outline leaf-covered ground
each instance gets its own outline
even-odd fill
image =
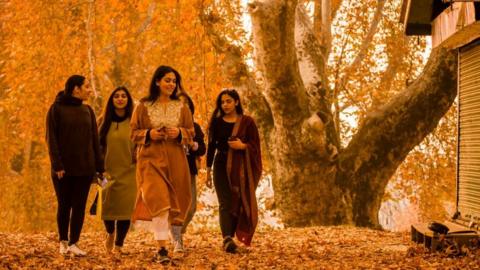
[[[171,265],[164,267],[152,261],[155,250],[155,244],[151,235],[140,231],[129,232],[124,248],[129,254],[119,255],[106,255],[103,248],[103,232],[83,234],[78,245],[88,251],[88,255],[82,258],[66,257],[58,255],[58,246],[55,233],[27,234],[0,233],[0,269],[169,269],[369,269],[480,269],[480,254],[478,250],[469,252],[465,255],[451,258],[442,253],[431,253],[411,242],[408,233],[396,233],[344,226],[338,227],[317,227],[268,231],[260,231],[255,236],[253,246],[249,248],[242,248],[238,254],[232,255],[224,253],[220,248],[221,240],[218,232],[205,232],[187,233],[184,238],[187,251],[184,255],[175,255]]]

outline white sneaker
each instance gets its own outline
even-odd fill
[[[86,254],[86,252],[82,250],[75,244],[68,246],[68,252],[71,252],[73,255],[78,256],[85,256]]]
[[[182,226],[173,225],[171,228],[170,232],[171,236],[171,239],[173,243],[174,248],[173,252],[176,253],[180,253],[184,252],[183,240],[183,236],[181,232]]]
[[[68,252],[68,241],[60,241],[59,246],[59,253],[62,255],[66,255]]]
[[[179,241],[174,241],[174,251],[172,252],[177,253],[183,253],[184,251],[183,241],[181,240]]]

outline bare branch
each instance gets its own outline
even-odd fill
[[[373,18],[368,32],[366,36],[363,40],[359,50],[356,56],[350,66],[345,70],[344,75],[340,80],[338,87],[341,92],[345,87],[351,73],[358,68],[358,67],[366,56],[370,45],[376,32],[377,32],[378,25],[383,15],[383,9],[385,5],[386,0],[377,0],[377,7]]]
[[[330,15],[331,4],[331,0],[315,0],[314,5],[314,32],[320,43],[322,47],[322,53],[324,59],[328,59],[328,56],[330,52],[332,39],[331,34],[331,24],[332,18]]]
[[[336,15],[343,1],[344,0],[331,0],[331,5],[330,3],[331,9],[331,18],[335,18]]]
[[[397,50],[399,49],[393,51],[391,55],[389,56],[388,65],[386,69],[381,78],[378,89],[383,93],[387,93],[391,90],[392,84],[395,78],[395,76],[399,67],[402,63],[403,58],[405,55],[403,50]],[[398,48],[405,45],[408,41],[406,40],[409,38],[402,33],[397,33],[396,38],[397,42],[394,46]],[[379,106],[382,101],[375,97],[372,97],[372,107],[374,108]]]
[[[324,54],[325,59],[328,59],[328,56],[330,52],[331,44],[332,40],[331,31],[331,24],[332,20],[331,15],[330,17],[331,11],[330,0],[322,0],[321,7],[321,15],[322,35],[321,33],[322,39],[322,43],[325,49]]]
[[[340,73],[340,67],[342,63],[345,53],[345,49],[348,42],[348,38],[350,37],[350,33],[351,29],[349,28],[345,36],[344,41],[341,48],[340,55],[337,62],[335,70],[335,75],[333,92],[332,90],[330,90],[331,94],[331,99],[335,109],[334,118],[335,126],[337,131],[340,133],[341,130],[340,125],[340,111],[341,111],[339,103],[339,96],[338,98],[339,90],[338,84]]]
[[[335,17],[337,12],[340,7],[343,0],[314,0],[314,32],[321,44],[324,49],[324,58],[327,59],[331,49],[331,44],[332,40],[331,33],[331,22]]]
[[[377,7],[368,32],[361,45],[357,55],[351,65],[350,69],[353,69],[357,67],[365,57],[367,52],[368,48],[372,41],[374,36],[377,31],[378,25],[381,19],[383,10],[386,0],[377,0]]]
[[[344,41],[342,42],[342,46],[340,51],[340,55],[337,62],[335,66],[334,86],[333,89],[332,98],[336,98],[338,95],[338,89],[340,74],[340,68],[342,65],[343,60],[345,55],[345,50],[348,43],[349,37],[350,39],[351,28],[348,28],[344,36]]]
[[[322,39],[321,40],[322,27],[322,10],[321,8],[322,4],[322,0],[315,0],[314,3],[314,9],[313,26],[314,32],[320,42]]]
[[[142,33],[146,31],[149,26],[151,25],[155,11],[156,7],[156,5],[155,1],[151,1],[153,2],[150,2],[147,12],[147,16],[141,25],[137,30],[135,33],[135,37],[138,38]]]

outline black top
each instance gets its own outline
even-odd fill
[[[128,117],[129,119],[129,117],[126,112],[123,116],[118,116],[118,115],[114,110],[112,117],[112,122],[115,122],[120,123],[127,119]]]
[[[228,139],[231,136],[235,122],[230,123],[225,121],[222,117],[218,118],[214,118],[211,124],[213,128],[211,136],[208,143],[207,158],[207,167],[212,167],[214,157],[216,150],[225,153],[229,150]]]
[[[54,103],[50,108],[47,115],[46,128],[46,136],[52,169],[54,172],[65,170],[66,175],[73,176],[92,176],[97,172],[104,173],[104,162],[100,151],[98,134],[96,121],[94,113],[90,106],[82,104],[82,100],[66,95],[63,91],[58,94]]]
[[[126,120],[130,121],[130,120],[126,113],[125,114],[124,116],[118,116],[116,112],[113,112],[112,118],[112,122],[111,125],[115,123],[115,127],[117,131],[119,127],[119,123],[120,123]]]
[[[198,174],[198,169],[196,165],[196,157],[198,157],[204,155],[206,151],[206,148],[204,140],[204,134],[202,131],[201,127],[195,122],[194,123],[195,135],[193,139],[193,141],[198,143],[198,149],[195,151],[191,149],[188,150],[187,154],[187,158],[189,166],[190,172],[193,176]]]

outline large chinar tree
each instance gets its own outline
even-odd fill
[[[283,222],[288,226],[348,224],[373,227],[379,226],[378,213],[387,183],[411,150],[435,129],[443,115],[449,110],[456,96],[456,59],[453,51],[437,47],[432,51],[422,73],[412,82],[383,104],[373,104],[363,118],[348,144],[342,148],[340,141],[338,96],[344,89],[348,79],[348,73],[360,65],[376,29],[386,0],[378,0],[371,24],[363,43],[358,46],[358,53],[345,76],[333,84],[327,70],[327,64],[332,44],[331,24],[341,4],[341,0],[315,0],[314,21],[310,20],[303,5],[293,0],[256,0],[248,2],[248,9],[252,22],[253,42],[255,54],[255,65],[261,74],[262,82],[258,82],[245,63],[242,48],[234,44],[217,29],[221,21],[210,7],[202,6],[200,17],[207,33],[218,52],[224,55],[222,62],[227,77],[232,85],[241,91],[247,107],[256,119],[264,141],[264,155],[268,160],[273,179],[276,206],[280,211]],[[395,76],[395,70],[386,68],[390,77]]]

